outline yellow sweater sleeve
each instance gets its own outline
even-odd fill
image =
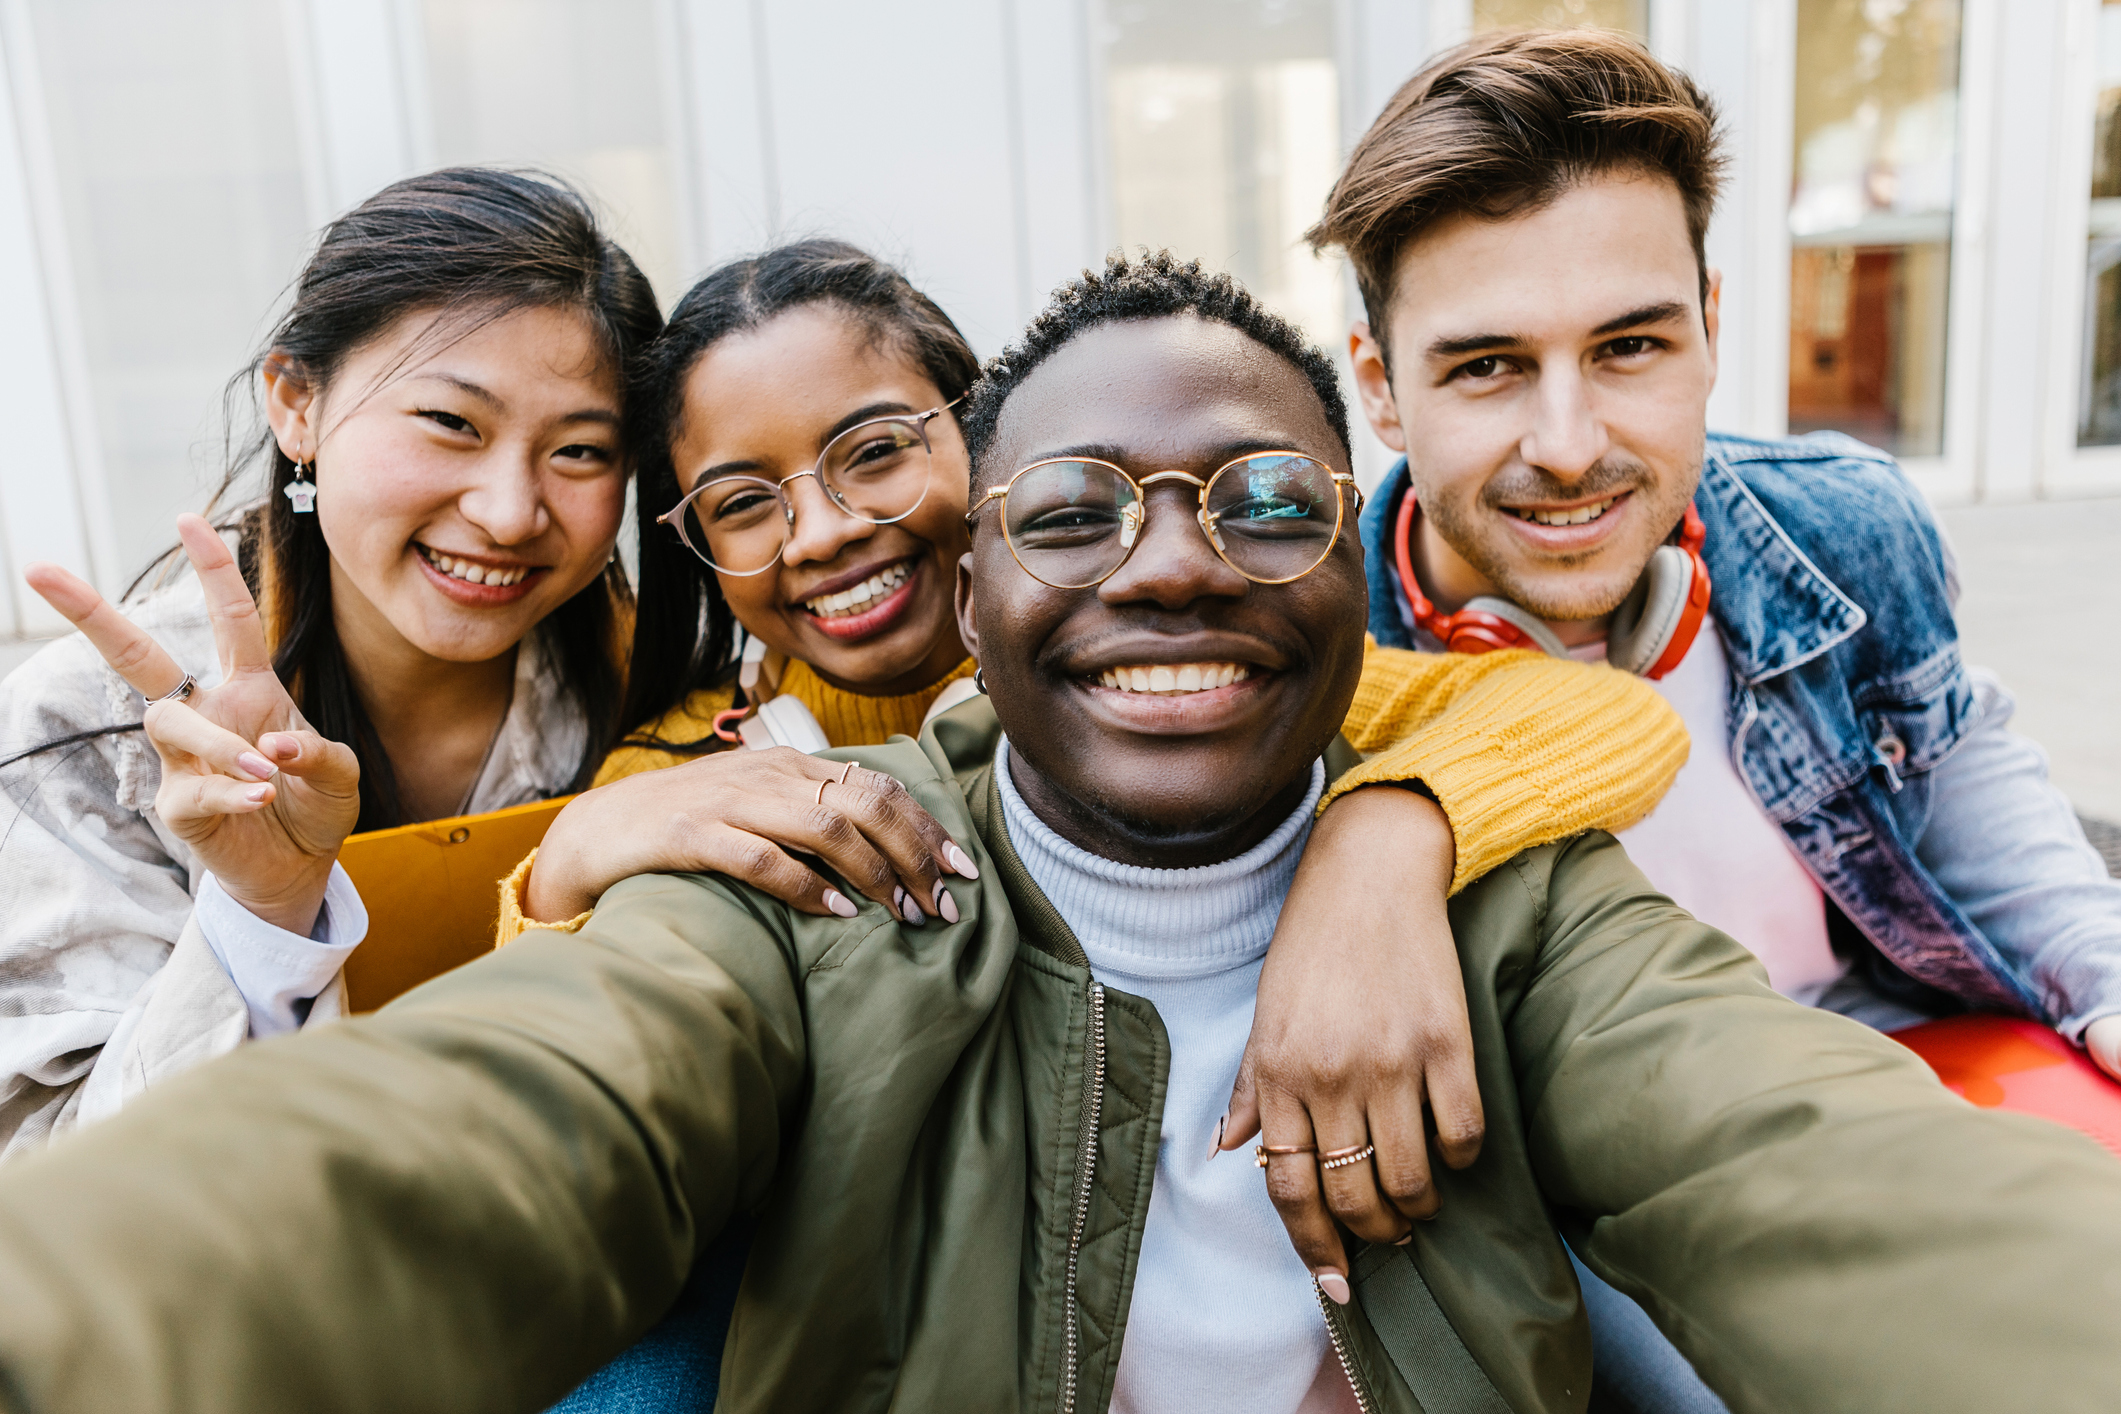
[[[1362,785],[1418,779],[1432,791],[1451,822],[1458,851],[1452,894],[1519,852],[1593,829],[1619,832],[1650,814],[1689,755],[1689,738],[1679,715],[1643,680],[1617,670],[1517,650],[1475,655],[1421,653],[1372,645],[1343,731],[1366,761],[1334,782],[1319,808]]]
[[[726,688],[696,691],[685,702],[634,735],[681,745],[697,741],[712,732],[714,715],[730,706],[734,692]],[[495,947],[502,947],[531,928],[570,932],[579,931],[593,915],[594,909],[562,922],[544,922],[528,918],[521,908],[521,897],[538,853],[534,848],[500,884],[500,900]],[[648,746],[625,744],[609,753],[593,779],[592,787],[651,770],[675,766],[693,757]]]
[[[500,905],[494,946],[498,949],[532,928],[572,933],[577,932],[593,917],[594,910],[586,910],[569,920],[548,923],[528,918],[521,908],[521,897],[538,853],[535,847],[500,883]]]

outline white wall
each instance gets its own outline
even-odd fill
[[[226,209],[192,216],[167,203],[181,231],[132,228],[135,263],[219,220],[203,257],[110,267],[111,244],[67,159],[85,91],[53,37],[153,10],[160,0],[0,0],[0,389],[14,456],[0,460],[0,573],[11,587],[25,558],[59,558],[116,589],[136,570],[152,526],[197,490],[201,445],[215,422],[210,390],[237,368],[276,291],[298,266],[303,233],[385,183],[448,155],[432,87],[452,60],[428,44],[436,14],[475,24],[492,0],[215,0],[186,21],[242,24],[213,69],[154,70],[157,50],[110,46],[128,84],[166,106],[162,130],[141,129],[137,158],[177,135],[201,163],[255,141],[255,172],[299,168],[293,224],[260,231],[235,187]],[[659,292],[668,304],[710,264],[801,233],[842,234],[899,261],[957,317],[982,354],[996,353],[1060,281],[1100,259],[1112,235],[1099,38],[1108,0],[822,0],[800,7],[750,0],[634,0],[640,54],[584,58],[611,67],[579,81],[652,87],[652,103],[631,92],[634,156],[668,177],[604,196],[619,226],[653,227]],[[1968,0],[1946,455],[1916,469],[1940,499],[2012,498],[2121,489],[2121,449],[2078,452],[2074,429],[2092,74],[2087,51],[2098,0],[2019,6]],[[1736,156],[1709,255],[1725,275],[1721,374],[1710,412],[1716,426],[1771,435],[1785,426],[1791,99],[1798,0],[1651,0],[1652,46],[1702,79],[1723,105]],[[1340,129],[1350,146],[1391,92],[1435,49],[1468,33],[1472,0],[1339,0]],[[49,613],[12,587],[0,596],[0,634],[50,630]],[[160,360],[152,408],[117,379],[145,339]],[[547,134],[519,155],[529,161],[620,161]],[[132,324],[98,304],[119,277],[146,313]],[[1371,482],[1389,457],[1363,433],[1357,466]],[[542,0],[521,15],[555,14],[593,0]],[[511,138],[482,115],[481,144],[506,147]],[[195,369],[167,367],[172,351],[198,347]]]

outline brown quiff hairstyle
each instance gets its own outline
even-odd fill
[[[1383,346],[1397,258],[1406,245],[1441,222],[1461,215],[1501,221],[1544,206],[1575,184],[1601,173],[1632,169],[1667,178],[1679,189],[1706,299],[1705,237],[1726,161],[1716,105],[1692,79],[1667,67],[1636,40],[1610,30],[1528,30],[1482,37],[1444,53],[1402,85],[1358,144],[1327,200],[1324,216],[1304,237],[1314,248],[1341,247],[1353,266],[1373,332]]]

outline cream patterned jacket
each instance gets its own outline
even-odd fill
[[[248,1036],[247,1006],[193,918],[193,896],[205,871],[194,853],[170,833],[153,808],[161,776],[158,757],[141,732],[129,731],[33,755],[0,770],[0,1160],[41,1145],[57,1132],[112,1112],[133,1095],[167,1077],[240,1045]],[[587,726],[533,635],[518,655],[512,704],[469,802],[473,814],[560,794],[579,763]],[[78,633],[50,644],[0,682],[0,760],[57,737],[142,720],[143,703]],[[222,679],[198,582],[188,576],[124,609],[206,687]],[[312,1022],[343,1012],[343,986],[336,978],[309,1010]]]

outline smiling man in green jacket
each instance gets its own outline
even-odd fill
[[[0,1175],[0,1409],[533,1410],[557,1397],[666,1310],[703,1247],[740,1211],[759,1224],[721,1365],[721,1410],[959,1410],[1582,1411],[1589,1395],[1589,1338],[1558,1225],[1596,1271],[1641,1300],[1734,1410],[2121,1409],[2121,1167],[2083,1137],[2039,1120],[1972,1110],[1888,1039],[1777,997],[1747,953],[1654,893],[1606,835],[1531,850],[1460,893],[1452,908],[1489,1132],[1472,1166],[1438,1173],[1439,1217],[1355,1252],[1347,1276],[1296,1257],[1273,1215],[1373,1164],[1366,1135],[1268,1131],[1264,1170],[1206,1155],[1244,1038],[1264,947],[1329,776],[1363,656],[1361,553],[1345,530],[1347,438],[1329,367],[1225,280],[1153,259],[1069,290],[981,387],[965,420],[978,478],[960,618],[991,692],[907,740],[845,754],[895,778],[978,858],[978,881],[952,880],[958,923],[915,930],[871,906],[855,919],[809,916],[719,877],[639,877],[610,890],[582,934],[532,933],[374,1016],[242,1050]],[[1135,692],[1134,666],[1172,669],[1172,689]]]

